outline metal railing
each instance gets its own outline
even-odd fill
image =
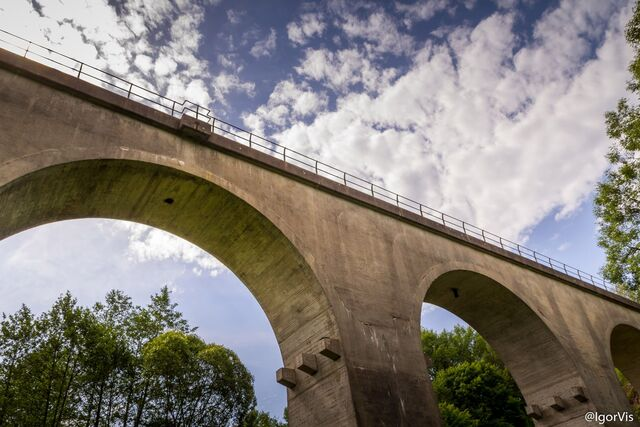
[[[21,37],[0,29],[0,47],[64,72],[77,78],[97,85],[175,117],[180,117],[185,114],[209,124],[213,132],[302,168],[308,171],[409,211],[454,230],[530,260],[538,264],[623,296],[617,289],[601,277],[590,274],[526,247],[403,196],[363,179],[248,131],[213,116],[211,110],[187,100],[180,102],[169,98],[136,84]]]

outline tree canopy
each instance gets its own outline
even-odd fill
[[[611,145],[607,157],[611,166],[605,173],[603,180],[597,186],[594,211],[600,225],[599,243],[606,251],[606,263],[602,270],[604,277],[614,283],[622,293],[635,300],[640,302],[640,107],[638,103],[638,96],[640,88],[640,11],[637,3],[633,15],[626,28],[626,38],[636,54],[629,67],[631,78],[628,82],[627,87],[633,100],[621,99],[618,104],[617,110],[606,113],[607,133],[611,140]]]
[[[421,333],[422,352],[430,358],[429,374],[433,380],[438,372],[457,365],[464,362],[479,361],[484,361],[502,367],[502,363],[496,354],[487,343],[476,331],[469,327],[466,328],[459,325],[455,325],[452,331],[445,330],[438,332],[431,330],[423,329]]]
[[[438,398],[440,412],[444,423],[447,427],[528,426],[534,425],[524,411],[524,400],[515,382],[494,351],[482,337],[472,328],[456,325],[452,331],[437,332],[432,330],[423,330],[421,335],[423,352],[430,359],[429,374],[433,381],[434,390]]]
[[[103,301],[90,308],[80,307],[70,293],[63,294],[46,313],[36,316],[24,305],[15,314],[3,315],[0,325],[0,425],[175,426],[277,426],[281,425],[267,414],[257,411],[252,376],[234,352],[220,345],[206,343],[198,337],[171,300],[168,289],[164,286],[146,307],[134,306],[129,297],[118,291],[111,291]]]

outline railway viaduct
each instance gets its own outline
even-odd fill
[[[41,224],[77,218],[110,218],[139,222],[173,233],[201,247],[224,263],[249,288],[265,312],[276,335],[284,363],[276,378],[287,388],[291,426],[441,426],[420,343],[420,318],[422,302],[431,302],[461,317],[487,339],[514,376],[537,426],[583,426],[585,412],[613,413],[630,409],[614,372],[614,365],[640,390],[640,305],[546,265],[447,226],[412,211],[398,201],[379,197],[383,190],[359,191],[346,181],[339,183],[306,166],[283,160],[214,132],[216,124],[176,113],[173,105],[170,115],[130,98],[132,92],[119,94],[104,87],[117,81],[108,77],[98,86],[77,77],[83,69],[63,72],[0,49],[0,239]],[[639,425],[613,422],[608,425]]]

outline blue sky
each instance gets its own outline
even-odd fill
[[[0,3],[0,27],[117,74],[176,99],[185,98],[210,107],[216,115],[417,200],[533,248],[589,272],[598,272],[604,258],[596,243],[596,227],[592,212],[593,189],[606,167],[607,142],[603,116],[624,95],[631,52],[622,34],[632,8],[628,1],[551,1],[486,0],[275,2],[208,0],[16,0]],[[36,310],[45,310],[60,293],[69,288],[83,304],[92,304],[112,288],[123,289],[140,304],[167,283],[180,307],[205,339],[234,348],[254,375],[259,406],[279,417],[285,404],[285,392],[274,380],[274,372],[282,363],[272,331],[255,300],[233,274],[209,255],[171,235],[134,224],[103,220],[79,220],[40,227],[0,241],[0,311],[13,312],[23,301]],[[445,311],[425,306],[422,325],[436,329],[451,328],[458,320]]]

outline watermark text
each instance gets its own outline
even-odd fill
[[[610,422],[634,422],[635,418],[634,414],[630,412],[603,413],[592,411],[588,411],[584,416],[585,421],[592,423],[596,423],[600,425]]]

